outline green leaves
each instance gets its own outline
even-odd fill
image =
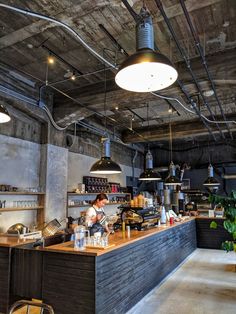
[[[210,228],[213,229],[217,229],[217,225],[218,226],[216,222],[214,221],[213,220],[210,224]]]
[[[227,220],[225,220],[224,223],[224,227],[228,232],[232,234],[236,232],[236,224],[234,222]]]
[[[226,250],[227,252],[232,251],[234,251],[236,248],[236,246],[233,241],[226,241],[222,243],[222,249]]]

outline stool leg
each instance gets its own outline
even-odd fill
[[[26,314],[30,314],[30,307],[31,306],[27,305],[27,309]]]

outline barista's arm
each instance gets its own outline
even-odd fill
[[[92,207],[91,207],[87,209],[86,214],[86,221],[85,221],[87,225],[88,226],[90,227],[91,226],[95,223],[96,223],[98,219],[97,220],[97,215],[95,209]]]

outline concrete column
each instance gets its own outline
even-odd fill
[[[45,199],[45,221],[48,222],[55,218],[56,218],[60,221],[66,217],[67,188],[68,161],[68,150],[64,148],[48,144],[43,144],[41,147],[41,160],[40,183],[44,190],[46,194]]]

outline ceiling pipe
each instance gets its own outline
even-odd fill
[[[177,79],[176,83],[177,82],[181,90],[184,94],[195,111],[199,118],[205,126],[207,129],[210,135],[213,137],[214,141],[216,141],[216,137],[215,136],[212,132],[210,128],[204,119],[202,118],[200,113],[196,105],[192,99],[191,99],[180,80]],[[133,9],[126,0],[122,0],[123,4],[124,4],[131,15],[134,19],[136,23],[139,21],[139,16]],[[154,49],[160,51],[157,46],[155,42],[154,43]]]
[[[203,53],[203,50],[198,36],[195,30],[193,25],[186,7],[184,1],[182,0],[180,0],[180,3],[182,7],[183,11],[187,21],[196,46],[201,57],[203,66],[204,66],[206,72],[209,80],[211,84],[211,87],[214,92],[215,97],[218,105],[220,109],[221,114],[224,120],[225,122],[226,120],[226,118],[224,112],[224,111],[220,102],[216,91],[214,82],[213,81],[208,67],[207,62]],[[226,121],[226,124],[228,130],[231,137],[232,140],[233,138],[232,132],[231,132],[227,123]]]
[[[198,90],[203,100],[204,104],[207,108],[213,120],[216,121],[215,117],[211,109],[206,101],[201,88],[198,82],[197,81],[196,77],[192,70],[189,59],[188,61],[181,47],[174,31],[171,24],[170,23],[168,18],[166,15],[161,2],[160,0],[155,0],[155,2],[162,15],[173,38],[180,53],[183,58],[186,65],[189,70],[191,75]],[[218,123],[216,123],[218,129],[220,133],[222,138],[225,139],[225,136],[221,130]]]

